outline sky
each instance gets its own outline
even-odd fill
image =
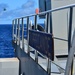
[[[18,18],[18,17],[26,16],[26,15],[33,14],[35,13],[35,9],[38,8],[38,0],[0,0],[0,24],[11,24],[13,19]],[[6,10],[5,9],[6,9]],[[5,11],[4,11],[5,10]]]

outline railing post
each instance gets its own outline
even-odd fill
[[[48,61],[47,66],[47,73],[50,75],[51,75],[51,62],[49,58],[47,58],[47,63]]]
[[[51,33],[52,35],[52,18],[50,17],[52,17],[50,13],[47,13],[46,16],[45,29],[46,34],[47,33]],[[48,61],[47,66],[47,73],[50,75],[51,73],[51,62],[49,58],[47,58],[47,63]]]
[[[72,19],[73,12],[73,8],[71,6],[70,11],[69,22],[69,26],[68,39],[68,52],[69,52],[71,45],[71,41],[72,29],[72,21],[73,17]]]
[[[46,16],[45,27],[45,32],[49,33],[48,32],[48,18],[49,14],[47,13],[46,12]]]
[[[27,52],[29,56],[30,55],[30,51],[29,44],[29,17],[27,17],[27,50],[28,48]]]
[[[27,17],[27,37],[28,39],[29,27],[29,17]]]
[[[47,32],[53,34],[53,30],[52,23],[52,13],[47,13]]]
[[[49,20],[50,32],[49,33],[53,34],[53,30],[52,23],[52,13],[53,12],[49,13],[49,19],[47,20]]]
[[[29,28],[32,29],[32,21],[30,21],[30,25]]]
[[[18,40],[17,45],[20,45],[20,19],[18,19]]]
[[[34,30],[37,30],[37,15],[35,15],[34,18]]]
[[[16,34],[15,32],[16,36],[15,35],[16,38],[16,44],[17,42],[17,19],[15,19],[16,30]]]
[[[12,22],[13,28],[12,27],[12,32],[13,42],[14,40],[14,19]]]
[[[53,34],[51,33],[53,33],[52,26],[52,17],[51,13],[46,13],[46,17],[45,28],[45,32]]]
[[[69,22],[69,26],[68,39],[68,54],[71,47],[71,39],[72,35],[71,37],[72,33],[72,25],[73,13],[73,7],[70,7],[70,11]],[[71,71],[71,75],[73,75],[73,64],[72,62]]]
[[[23,18],[22,19],[22,48],[24,51],[24,29]]]
[[[35,15],[34,22],[34,30],[37,30],[37,15]],[[37,64],[38,62],[38,52],[39,51],[35,50],[35,60]]]

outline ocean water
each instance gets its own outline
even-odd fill
[[[14,49],[12,45],[12,25],[11,24],[2,24],[2,25],[0,24],[0,58],[10,58],[10,57],[15,57],[15,52],[14,52]],[[24,37],[26,38],[26,35],[27,35],[27,31],[24,33]],[[22,36],[22,29],[21,29],[21,31],[20,31],[20,36]],[[43,24],[40,24],[41,26],[44,27],[44,25]],[[26,27],[26,24],[25,27]],[[27,30],[25,29],[25,30]],[[22,27],[21,28],[22,28]]]
[[[4,25],[0,25],[0,58],[9,58],[7,57],[11,58],[9,57],[15,57],[14,49],[12,45],[12,25],[10,24],[2,24]]]

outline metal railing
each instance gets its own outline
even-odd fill
[[[38,25],[37,20],[38,16],[41,15],[45,14],[45,22],[46,20],[45,24],[45,28],[44,29],[45,33],[49,33],[53,34],[52,19],[53,21],[52,16],[52,12],[53,12],[66,9],[70,9],[69,14],[70,12],[69,17],[69,22],[68,35],[68,40],[56,37],[52,37],[55,39],[56,39],[68,42],[68,52],[69,52],[71,45],[72,30],[72,26],[73,12],[73,7],[75,7],[75,4],[71,4],[73,5],[69,5],[61,7],[54,9],[39,13],[40,14],[34,14],[23,17],[17,18],[12,21],[13,25],[13,42],[15,40],[18,46],[19,45],[20,47],[20,43],[21,39],[20,36],[21,26],[22,24],[22,48],[24,51],[24,38],[25,40],[24,35],[24,20],[25,18],[27,22],[26,26],[27,24],[27,40],[26,38],[27,41],[28,49],[27,53],[30,55],[29,41],[29,34],[28,36],[29,32],[29,29],[31,29],[31,25],[32,26],[30,22],[30,20],[31,22],[30,17],[34,17],[34,30],[37,30],[37,23]],[[36,49],[35,52],[35,60],[38,64],[38,53]],[[49,68],[50,64],[50,59],[48,59],[48,66],[47,69],[49,75],[50,73],[50,66]],[[72,64],[72,69],[73,67],[73,62]],[[71,75],[72,75],[72,71],[71,70]],[[20,26],[20,22],[21,20],[21,24]],[[50,29],[49,27],[50,25]]]

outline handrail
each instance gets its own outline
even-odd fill
[[[64,41],[68,41],[68,40],[60,38],[54,37],[53,38],[55,39]]]
[[[36,14],[34,14],[28,15],[24,17],[16,18],[17,19],[25,18],[34,16],[39,15],[46,14],[47,13],[56,11],[69,8],[74,7],[75,7],[75,4],[70,4],[72,5],[68,5],[60,7],[50,10],[43,12]]]

